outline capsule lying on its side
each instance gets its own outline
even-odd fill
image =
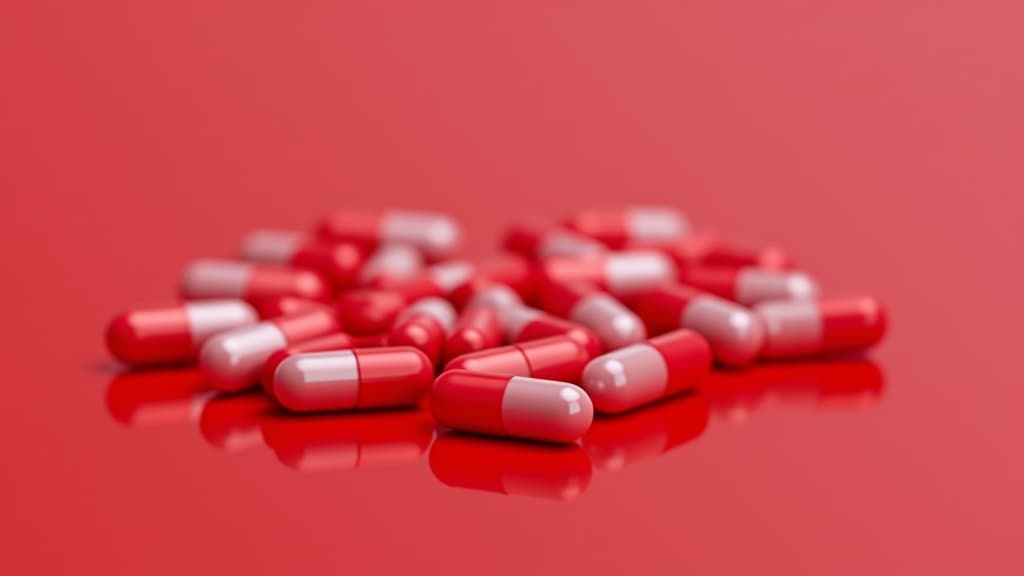
[[[586,236],[570,230],[553,226],[548,226],[532,224],[520,224],[511,228],[505,236],[505,246],[510,249],[530,258],[542,259],[557,256],[565,256],[572,257],[589,256],[605,252],[607,248],[602,244]]]
[[[575,323],[526,306],[517,306],[502,310],[499,314],[503,328],[505,341],[512,342],[523,342],[552,336],[565,335],[575,339],[587,353],[590,358],[602,353],[603,348],[599,339],[592,331]]]
[[[434,296],[416,301],[400,313],[387,337],[388,346],[413,346],[424,352],[430,359],[433,365],[437,366],[441,360],[445,342],[456,321],[456,312],[450,303],[443,299]]]
[[[356,276],[356,283],[361,286],[391,288],[410,281],[417,277],[422,271],[424,266],[422,255],[412,245],[392,243],[383,245],[378,248],[368,257]]]
[[[212,335],[257,321],[256,311],[242,300],[226,299],[184,303],[172,306],[137,309],[120,314],[111,321],[107,331],[107,346],[112,355],[123,363],[134,366],[148,366],[193,361],[204,341]]]
[[[446,371],[436,379],[430,399],[431,412],[438,424],[457,430],[549,442],[574,442],[588,430],[593,420],[593,406],[585,392],[577,386],[568,383],[524,377],[482,374],[461,370]]]
[[[680,276],[683,282],[694,287],[747,306],[751,306],[763,302],[782,300],[805,300],[817,298],[819,291],[817,284],[809,275],[800,272],[775,270],[753,267],[700,267],[687,270]]]
[[[603,413],[620,413],[655,401],[670,395],[692,388],[710,373],[712,358],[711,350],[706,340],[695,332],[683,329],[670,332],[643,342],[613,351],[593,359],[585,368],[582,377],[581,386],[590,397],[597,411]]]
[[[190,263],[182,274],[181,293],[185,299],[238,298],[253,301],[268,298],[291,296],[313,300],[325,300],[329,295],[329,287],[320,275],[310,270],[228,260],[202,259]]]
[[[674,208],[658,206],[634,206],[618,210],[593,210],[581,212],[568,219],[567,224],[570,228],[600,241],[613,248],[621,248],[631,242],[660,243],[684,238],[690,231],[690,226],[686,216]]]
[[[383,345],[383,338],[369,337],[358,337],[342,332],[338,332],[301,342],[287,348],[275,351],[268,357],[260,371],[259,378],[263,391],[267,394],[272,396],[272,387],[274,375],[279,365],[287,358],[304,353],[342,350],[360,347],[374,347]]]
[[[755,313],[765,327],[765,341],[762,356],[768,358],[788,358],[867,349],[881,341],[886,329],[886,314],[878,301],[871,297],[849,299],[831,299],[812,301],[768,302],[755,307]]]
[[[543,303],[546,310],[589,329],[596,334],[605,350],[614,350],[644,340],[647,336],[646,328],[642,320],[614,297],[585,283],[548,284],[543,291]]]
[[[433,377],[433,365],[424,353],[413,347],[396,347],[372,348],[300,354],[285,359],[276,369],[272,388],[273,396],[283,407],[295,412],[315,412],[408,406],[416,403],[429,391]]]
[[[319,231],[320,237],[330,242],[349,241],[371,248],[380,244],[398,242],[411,244],[431,258],[436,259],[448,255],[458,248],[461,238],[461,229],[456,221],[444,214],[415,211],[384,211],[378,212],[345,210],[337,212],[326,217],[320,224]]]
[[[302,232],[263,229],[251,232],[242,239],[241,257],[248,261],[308,268],[317,272],[340,288],[351,286],[366,257],[364,250],[351,243],[329,243],[319,242],[307,237]]]
[[[480,305],[468,307],[462,312],[444,346],[446,359],[452,359],[462,355],[500,346],[502,341],[502,330],[499,317],[491,308]]]
[[[555,257],[546,259],[541,266],[544,278],[552,283],[567,284],[577,282],[591,283],[619,296],[676,280],[676,267],[668,256],[654,250],[634,250],[630,251],[612,252],[584,257]]]
[[[575,383],[579,382],[580,376],[590,357],[577,340],[565,335],[558,335],[475,352],[459,356],[448,362],[444,370],[461,369],[481,373],[522,376]]]

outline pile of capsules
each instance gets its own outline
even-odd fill
[[[463,237],[456,221],[442,214],[407,211],[366,212],[342,211],[325,217],[313,233],[259,230],[243,238],[240,260],[196,260],[181,275],[182,304],[131,310],[112,319],[107,332],[108,349],[119,361],[136,368],[197,362],[211,388],[234,393],[259,386],[284,409],[297,414],[410,406],[427,399],[436,424],[460,431],[549,442],[575,442],[590,428],[595,413],[619,414],[696,387],[716,365],[736,370],[759,360],[795,359],[866,349],[882,340],[886,323],[884,311],[874,298],[823,299],[815,282],[779,248],[747,249],[710,234],[693,234],[683,213],[666,207],[635,207],[617,210],[580,212],[557,224],[523,224],[507,230],[503,252],[475,262],[451,259]]]

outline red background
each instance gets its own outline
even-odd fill
[[[534,573],[1020,574],[1024,473],[1020,382],[1022,155],[1024,148],[1024,11],[1020,2],[839,0],[568,2],[149,2],[8,0],[0,5],[0,184],[3,196],[5,408],[0,424],[0,571],[7,573],[361,573],[390,571],[483,574]],[[579,206],[637,201],[678,204],[698,223],[742,239],[787,245],[831,293],[872,293],[888,304],[893,321],[888,341],[872,355],[885,380],[863,409],[832,405],[810,392],[769,391],[743,421],[715,404],[704,434],[677,449],[614,473],[596,471],[587,490],[570,504],[447,487],[433,477],[425,457],[407,465],[303,474],[281,466],[256,433],[247,448],[229,453],[205,443],[192,421],[128,428],[114,417],[118,396],[101,338],[105,321],[121,308],[171,299],[180,266],[197,255],[232,255],[242,232],[257,226],[306,226],[327,209],[347,206],[428,208],[449,211],[466,224],[470,256],[491,249],[505,224],[529,214],[561,215]]]

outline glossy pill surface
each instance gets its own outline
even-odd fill
[[[688,330],[676,330],[637,344],[609,352],[590,361],[583,372],[581,386],[590,397],[597,411],[603,413],[618,413],[651,403],[667,396],[692,388],[710,373],[712,361],[711,349],[706,340],[695,332]]]
[[[806,300],[816,298],[819,294],[818,284],[809,276],[803,272],[775,270],[753,267],[743,267],[737,268],[721,267],[700,267],[688,270],[681,274],[681,279],[684,283],[724,298],[749,306],[763,302],[783,300]]]
[[[500,346],[502,342],[502,330],[499,316],[489,307],[479,305],[467,307],[458,318],[445,344],[445,359],[451,359],[466,354]]]
[[[242,239],[241,257],[248,261],[308,268],[316,271],[339,287],[346,287],[352,284],[366,257],[365,251],[353,243],[330,243],[320,242],[300,232],[281,230],[261,229],[249,233]]]
[[[287,358],[278,367],[274,375],[273,396],[283,407],[296,412],[313,412],[391,407],[411,405],[420,400],[430,389],[433,378],[433,363],[420,351],[411,347],[387,347],[301,354]]]
[[[590,357],[578,341],[569,336],[560,335],[474,352],[456,357],[445,366],[445,370],[462,369],[475,372],[516,376],[524,376],[575,383],[579,381],[580,376]]]
[[[599,255],[575,258],[569,257],[556,257],[546,259],[542,264],[543,275],[549,282],[565,284],[579,282],[592,284],[607,290],[616,295],[626,294],[676,280],[676,268],[670,258],[663,253],[651,250],[635,250],[608,253]]]
[[[413,346],[424,352],[430,359],[433,365],[437,365],[442,359],[445,343],[455,324],[457,314],[452,305],[442,298],[432,297],[418,300],[400,313],[387,337],[388,346]]]
[[[268,357],[260,371],[259,376],[260,384],[265,393],[272,396],[272,388],[274,375],[279,365],[286,359],[292,356],[305,353],[341,350],[359,347],[364,339],[341,332],[337,332],[301,342],[274,352]]]
[[[682,238],[690,232],[689,220],[679,211],[669,207],[649,206],[634,206],[618,210],[592,210],[580,212],[567,220],[567,225],[580,233],[598,240],[614,248],[620,248],[630,242],[660,243]]]
[[[399,242],[413,245],[429,257],[434,259],[444,257],[458,248],[461,238],[461,229],[455,220],[443,214],[430,212],[393,210],[380,212],[340,211],[330,215],[322,221],[319,230],[321,237],[330,241],[349,241],[372,247],[384,243]]]
[[[310,270],[227,260],[203,259],[191,263],[184,270],[181,281],[181,294],[188,299],[237,298],[252,300],[267,298],[291,296],[314,300],[325,300],[329,294],[329,286],[320,275]]]
[[[516,306],[501,310],[500,316],[506,342],[523,342],[553,336],[566,335],[576,340],[591,357],[598,355],[603,351],[603,347],[597,335],[587,328],[580,325],[527,306]]]
[[[435,381],[430,399],[430,407],[435,419],[440,425],[462,431],[550,442],[573,442],[582,436],[590,427],[593,417],[593,406],[584,391],[574,384],[526,377],[482,374],[459,370],[442,373]]]
[[[554,314],[565,318],[589,329],[596,334],[605,350],[614,350],[644,340],[647,336],[646,327],[641,319],[613,296],[584,283],[571,283],[569,284],[550,284],[545,287],[543,300],[545,309]]]
[[[112,355],[123,363],[135,366],[143,366],[194,361],[201,344],[211,336],[222,331],[257,322],[257,313],[250,305],[240,300],[226,299],[192,302],[163,307],[141,308],[120,314],[110,322],[107,332],[107,346]]]
[[[865,297],[848,299],[831,299],[812,301],[769,302],[755,307],[755,312],[765,327],[765,343],[762,355],[767,358],[782,358],[806,356],[835,352],[863,350],[880,342],[885,333],[887,322],[885,311],[876,299]]]

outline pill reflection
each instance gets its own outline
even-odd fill
[[[849,409],[869,408],[878,404],[884,392],[885,378],[883,370],[871,360],[853,357],[840,359],[791,363],[766,363],[743,372],[714,372],[701,387],[715,415],[734,422],[741,422],[766,406],[816,410]]]
[[[129,427],[145,427],[194,422],[198,417],[204,405],[213,394],[206,385],[202,373],[194,368],[128,371],[115,375],[107,386],[106,403],[108,412],[113,419]]]
[[[707,427],[709,420],[709,406],[707,401],[700,393],[687,393],[621,415],[596,418],[587,434],[582,438],[582,445],[596,468],[605,471],[619,470],[640,461],[659,457],[667,452],[699,437]]]
[[[261,392],[251,391],[240,393],[218,394],[209,400],[203,408],[199,421],[200,433],[208,444],[229,452],[234,452],[262,445],[263,441],[261,427],[263,420],[271,413],[277,410],[276,404]]]
[[[290,468],[304,472],[339,469],[352,469],[390,466],[415,462],[425,455],[433,437],[433,423],[425,408],[405,409],[313,415],[293,415],[280,410],[275,411],[263,419],[261,428],[263,440],[273,451],[281,463]]]
[[[574,500],[585,492],[593,475],[590,460],[579,444],[551,445],[481,437],[455,432],[441,434],[431,447],[429,461],[434,476],[446,486],[511,495],[566,501]]]

